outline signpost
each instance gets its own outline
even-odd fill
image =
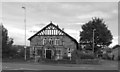
[[[95,30],[94,28],[93,30],[93,54],[94,52],[94,40],[95,32],[94,34]]]
[[[71,52],[69,52],[68,54],[68,58],[69,56],[71,61]]]
[[[71,61],[71,51],[69,47],[68,50],[68,58],[69,56]]]

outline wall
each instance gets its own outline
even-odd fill
[[[34,36],[36,37],[32,38],[30,44],[31,48],[34,46],[43,46],[43,39],[46,38],[51,38],[55,40],[57,38],[59,38],[63,44],[62,46],[57,46],[57,45],[54,47],[61,49],[62,51],[62,55],[66,56],[67,54],[67,50],[69,47],[72,51],[73,50],[77,48],[76,43],[69,38],[70,37],[64,36]],[[31,50],[33,50],[32,48]]]

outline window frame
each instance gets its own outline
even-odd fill
[[[53,45],[54,44],[54,40],[55,39],[51,38],[49,39],[49,43]]]
[[[56,39],[55,40],[55,45],[60,45],[60,39],[58,38]]]
[[[45,45],[47,39],[45,37],[43,40],[43,45]]]

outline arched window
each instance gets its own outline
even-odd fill
[[[56,40],[55,38],[55,45],[61,45],[60,40],[58,37]]]
[[[48,39],[44,38],[43,41],[43,45],[45,45],[47,41],[46,40]]]
[[[54,40],[51,38],[50,37],[49,42],[50,44],[54,44]]]

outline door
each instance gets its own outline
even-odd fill
[[[52,51],[50,50],[46,50],[46,57],[47,59],[51,59],[51,55]]]

